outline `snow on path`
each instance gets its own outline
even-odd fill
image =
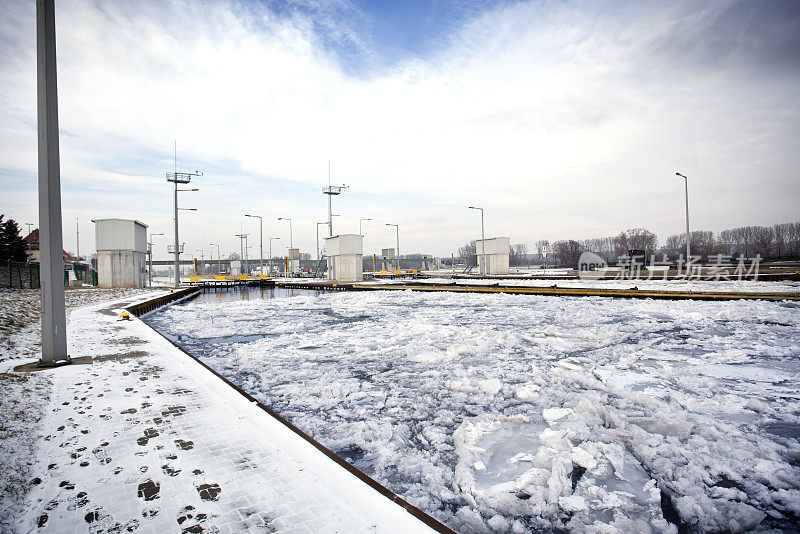
[[[68,338],[71,356],[92,356],[92,365],[75,365],[44,371],[52,382],[49,410],[40,424],[40,441],[33,469],[35,477],[17,522],[16,531],[89,532],[204,532],[280,531],[305,532],[419,532],[430,530],[387,498],[381,496],[158,335],[140,320],[118,321],[119,311],[131,299],[75,310],[70,317]]]
[[[611,524],[620,531],[671,531],[662,514],[701,531],[730,531],[792,525],[800,514],[800,359],[800,306],[792,302],[723,302],[628,300],[529,296],[375,291],[326,293],[321,295],[231,302],[192,301],[152,314],[149,321],[317,439],[412,502],[462,532],[566,527],[579,532]]]

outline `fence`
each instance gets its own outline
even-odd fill
[[[29,263],[9,261],[0,264],[0,287],[16,289],[39,289],[40,285],[39,276],[39,263]],[[91,268],[75,263],[72,267],[76,279],[88,284],[95,286],[97,285],[97,272]],[[64,285],[68,288],[70,279],[69,270],[64,270]]]

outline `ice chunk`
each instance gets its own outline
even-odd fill
[[[574,412],[571,408],[548,408],[543,410],[543,418],[550,423],[559,420]]]

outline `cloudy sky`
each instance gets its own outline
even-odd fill
[[[800,3],[792,1],[482,2],[469,0],[347,1],[172,1],[56,0],[64,248],[75,250],[75,217],[80,220],[82,253],[94,248],[92,218],[116,217],[141,219],[156,233],[155,259],[166,259],[165,246],[172,235],[172,195],[163,174],[173,168],[173,144],[177,141],[177,169],[205,173],[191,184],[200,191],[181,194],[182,205],[199,211],[181,213],[181,237],[189,252],[222,242],[225,253],[240,249],[236,234],[243,230],[257,243],[258,223],[243,213],[264,215],[264,234],[288,246],[288,224],[276,218],[292,217],[295,245],[314,255],[316,222],[326,221],[327,205],[320,188],[327,184],[330,159],[333,183],[350,186],[334,203],[334,233],[356,233],[363,217],[366,254],[394,245],[393,222],[400,225],[401,251],[446,255],[480,234],[480,217],[468,204],[486,208],[486,236],[507,236],[532,248],[537,239],[600,237],[643,225],[664,239],[683,228],[683,182],[674,172],[688,174],[692,228],[718,231],[733,226],[800,220]],[[0,0],[0,210],[23,223],[37,223],[36,163],[35,2]]]

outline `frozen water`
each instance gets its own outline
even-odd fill
[[[701,532],[793,526],[800,513],[800,413],[799,306],[785,302],[723,302],[631,300],[386,291],[301,294],[288,298],[217,301],[215,296],[165,308],[147,319],[204,361],[406,499],[463,532],[567,528],[576,531],[672,531],[664,516]]]

